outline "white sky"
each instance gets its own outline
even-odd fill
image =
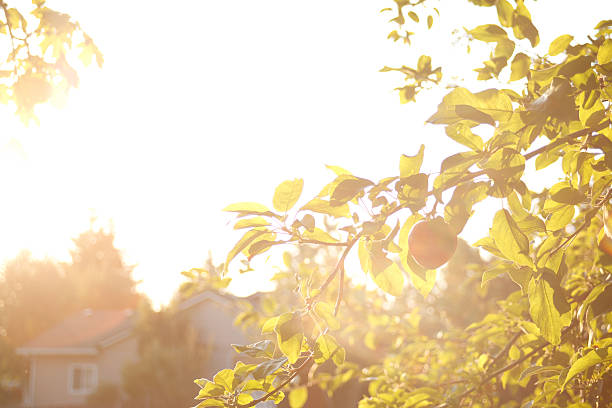
[[[424,93],[417,104],[401,105],[392,88],[403,85],[401,76],[377,72],[384,65],[414,64],[421,53],[432,54],[434,65],[464,75],[470,88],[479,87],[468,68],[486,58],[466,59],[465,46],[448,44],[451,28],[495,22],[495,9],[477,9],[464,1],[440,2],[441,17],[433,25],[446,28],[413,39],[424,48],[411,48],[385,39],[393,28],[378,11],[392,2],[343,0],[299,2],[293,0],[237,1],[110,1],[48,0],[48,6],[73,15],[93,38],[106,57],[104,68],[81,69],[81,88],[71,93],[65,108],[43,107],[39,112],[42,125],[24,128],[6,106],[0,110],[4,133],[0,135],[0,261],[6,261],[26,247],[37,257],[49,256],[66,261],[72,238],[88,228],[92,213],[104,227],[113,221],[117,244],[129,263],[136,264],[135,277],[143,280],[141,287],[157,303],[167,301],[180,282],[179,271],[202,265],[210,249],[219,263],[237,238],[221,209],[236,201],[258,201],[269,205],[275,186],[286,179],[305,178],[304,202],[334,177],[323,164],[341,165],[356,174],[373,180],[396,174],[401,153],[414,154],[421,143],[426,143],[426,169],[439,171],[439,161],[459,147],[444,135],[443,128],[423,125],[445,92]],[[601,19],[612,17],[612,2],[601,0],[582,1],[580,7],[570,0],[528,2],[545,51],[553,38],[565,33],[585,33]],[[468,223],[465,236],[470,241],[482,237],[489,225],[487,217]],[[238,291],[258,283],[260,277],[253,273]],[[457,15],[465,20],[451,23]]]

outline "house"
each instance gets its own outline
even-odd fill
[[[86,309],[67,318],[63,321],[17,349],[17,353],[29,359],[29,376],[24,391],[23,406],[35,408],[59,408],[81,406],[85,404],[88,396],[102,384],[121,385],[123,365],[138,360],[138,342],[134,330],[136,316],[132,310],[96,310]],[[210,358],[202,375],[209,378],[221,369],[233,366],[235,355],[228,345],[232,343],[245,343],[245,337],[239,329],[234,327],[232,322],[239,311],[234,297],[206,291],[181,302],[177,307],[179,312],[185,316],[196,330],[202,341],[212,348]]]

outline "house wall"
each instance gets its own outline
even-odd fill
[[[33,401],[29,402],[35,407],[62,406],[83,404],[87,396],[81,395],[71,395],[68,388],[69,370],[70,364],[77,363],[96,363],[96,356],[34,356],[32,359],[32,364],[35,368],[35,380],[33,386]]]
[[[138,345],[136,337],[133,335],[132,335],[108,347],[103,349],[101,353],[98,357],[98,384],[112,384],[121,385],[122,377],[122,372],[123,366],[138,359]]]
[[[207,299],[190,308],[185,311],[192,325],[198,332],[202,340],[211,350],[210,357],[200,377],[211,378],[221,369],[233,367],[236,360],[237,355],[230,344],[243,344],[247,341],[245,336],[240,329],[233,325],[233,321],[238,312],[235,307],[231,302],[222,302],[211,299]]]
[[[97,368],[97,384],[112,384],[121,385],[122,366],[138,358],[137,341],[133,335],[121,340],[102,350],[99,355],[91,356],[35,356],[31,358],[31,369],[34,373],[35,378],[29,380],[34,394],[24,400],[26,406],[41,407],[64,406],[85,404],[88,395],[74,395],[69,392],[69,372],[71,364],[82,363],[96,364]]]

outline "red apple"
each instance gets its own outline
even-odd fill
[[[411,231],[408,239],[409,251],[413,258],[423,267],[429,269],[434,269],[446,263],[451,257],[455,251],[457,246],[457,237],[450,226],[440,217],[430,220],[421,221],[414,225]]]

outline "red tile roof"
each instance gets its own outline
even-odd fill
[[[133,326],[133,311],[129,309],[119,310],[93,310],[87,309],[73,315],[21,346],[21,348],[68,348],[91,347],[97,346],[99,342]]]

